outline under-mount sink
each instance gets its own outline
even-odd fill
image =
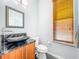
[[[19,36],[21,37],[19,37],[7,38],[7,41],[10,42],[14,42],[26,40],[30,37]]]

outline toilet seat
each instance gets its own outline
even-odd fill
[[[38,52],[45,53],[47,52],[47,47],[44,45],[39,45],[36,47]]]

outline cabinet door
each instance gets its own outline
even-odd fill
[[[1,59],[16,59],[15,54],[16,54],[14,49],[13,51],[9,52],[6,54],[2,56],[1,55]]]
[[[35,59],[35,43],[32,43],[26,46],[27,55],[26,53],[27,56],[27,59]]]
[[[9,52],[8,54],[6,54],[2,56],[1,55],[1,59],[10,59],[9,54],[10,56]]]
[[[24,59],[28,59],[27,56],[28,55],[27,51],[28,45],[24,46],[24,51],[23,49],[24,53],[23,56],[24,54]]]
[[[16,55],[14,54],[16,54],[16,50],[14,50],[10,52],[9,55],[9,59],[16,59]]]
[[[24,45],[21,49],[22,49],[22,59],[26,59],[26,50]]]
[[[17,49],[16,48],[16,53],[15,56],[16,54],[16,59],[22,59],[23,58],[22,51],[22,47],[21,47]]]

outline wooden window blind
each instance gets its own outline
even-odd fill
[[[72,18],[73,16],[73,0],[56,0],[54,4],[55,6],[55,11],[53,12],[57,13],[55,15],[56,18],[54,19],[59,20],[68,18]]]
[[[73,0],[53,0],[54,4],[53,2],[54,12],[54,18],[53,16],[54,20],[54,39],[60,41],[69,43],[73,43]]]

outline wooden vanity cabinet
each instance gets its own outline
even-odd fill
[[[35,59],[35,43],[31,43],[27,45],[25,45],[23,46],[11,51],[11,52],[8,53],[1,56],[0,55],[0,59]]]
[[[14,50],[10,52],[1,56],[1,59],[16,59],[16,50]]]
[[[25,46],[24,47],[24,59],[35,59],[35,43],[30,43],[32,44],[29,44]]]
[[[23,48],[23,47],[16,49],[16,53],[15,51],[16,55],[15,53],[16,57],[15,55],[16,59],[23,59],[23,54],[22,56],[23,50],[22,52]]]
[[[26,55],[27,58],[25,59],[35,59],[35,46],[34,48],[35,44],[36,43],[32,43],[27,46],[26,47],[27,52],[26,50],[27,56]]]

